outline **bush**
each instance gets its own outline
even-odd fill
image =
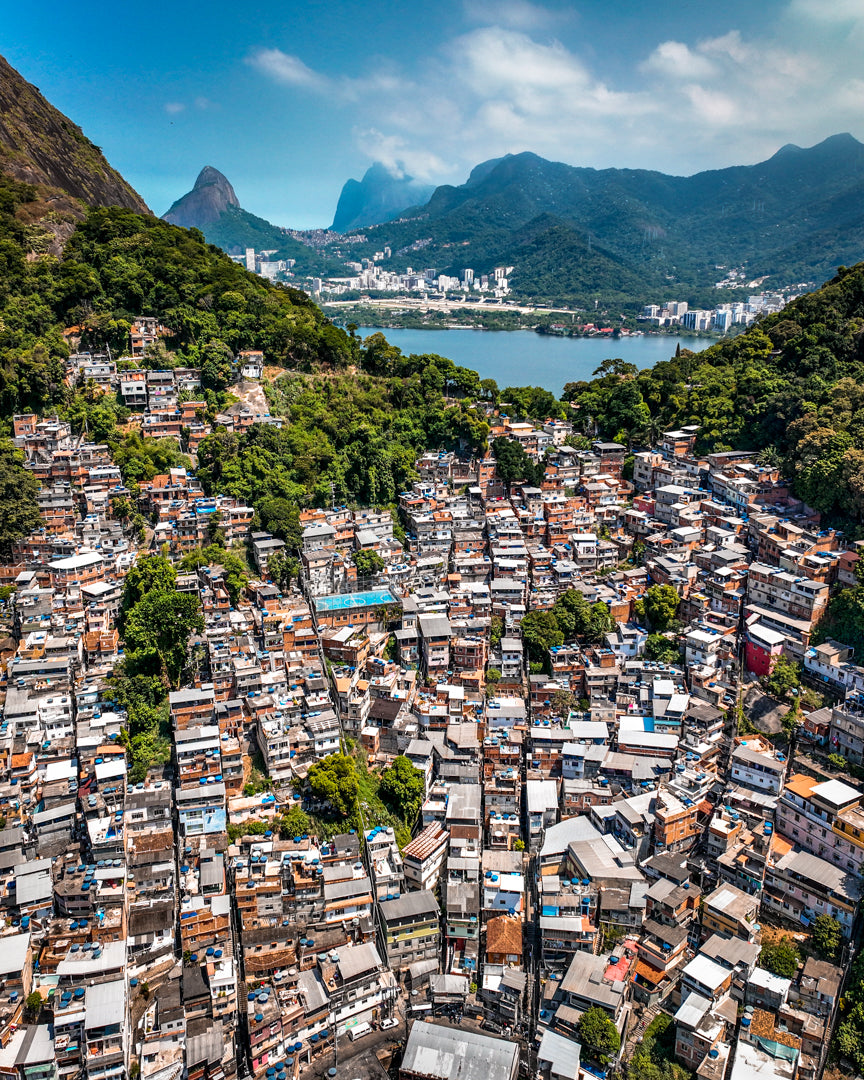
[[[798,951],[790,941],[785,939],[775,944],[763,946],[759,958],[759,966],[782,978],[792,979],[797,972],[800,955]]]
[[[812,939],[813,945],[824,958],[830,961],[835,960],[839,952],[843,938],[843,933],[841,925],[836,919],[826,914],[821,914],[814,920]]]
[[[580,1040],[585,1047],[597,1057],[604,1058],[617,1052],[620,1047],[620,1036],[615,1025],[603,1008],[594,1006],[584,1013],[579,1023],[578,1032]]]

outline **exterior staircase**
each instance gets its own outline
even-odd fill
[[[623,1051],[620,1056],[620,1061],[625,1063],[630,1061],[645,1032],[657,1015],[662,1011],[659,1004],[653,1004],[646,1009],[637,1022],[631,1029]]]

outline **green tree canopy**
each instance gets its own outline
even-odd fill
[[[204,566],[222,565],[224,571],[224,580],[233,606],[237,605],[239,599],[249,580],[248,570],[245,561],[237,552],[212,543],[206,547],[194,549],[186,554],[180,562],[181,570],[192,570]]]
[[[833,961],[837,958],[843,939],[842,925],[834,918],[826,914],[821,914],[816,917],[813,924],[812,942],[816,948],[826,960]]]
[[[9,439],[0,439],[0,555],[8,557],[15,542],[24,538],[40,525],[41,519],[37,498],[39,483],[32,474],[23,468],[24,456]]]
[[[676,644],[659,633],[653,633],[648,635],[643,655],[645,660],[671,664],[681,664],[681,654]]]
[[[355,763],[352,758],[342,753],[337,753],[328,756],[313,765],[308,771],[308,780],[311,791],[316,798],[328,802],[337,816],[353,819],[357,815],[359,786]]]
[[[178,686],[186,657],[189,637],[195,632],[202,633],[205,628],[198,596],[186,593],[152,591],[145,596],[127,613],[124,623],[124,639],[136,664],[146,668],[155,665],[172,687]]]
[[[384,568],[385,564],[383,559],[377,552],[370,550],[358,550],[353,553],[352,560],[360,577],[370,577],[379,574]]]
[[[219,392],[225,390],[232,380],[234,371],[232,350],[223,342],[217,339],[212,339],[199,348],[198,362],[201,373],[201,383],[204,388]]]
[[[797,972],[800,955],[794,945],[789,940],[785,939],[774,944],[762,946],[759,958],[759,965],[773,974],[783,978],[792,979]]]
[[[792,690],[798,690],[801,685],[801,666],[784,655],[776,656],[772,664],[770,672],[764,681],[765,686],[769,693],[784,701]]]
[[[529,654],[535,659],[544,659],[551,647],[563,645],[564,639],[564,633],[559,629],[555,614],[551,611],[538,610],[529,612],[523,617],[521,624],[522,637],[528,648]]]
[[[131,609],[142,600],[145,595],[152,592],[170,592],[174,590],[176,579],[176,570],[168,559],[163,554],[140,554],[125,576],[118,623],[120,634],[124,632],[125,617]]]
[[[282,816],[280,826],[280,835],[285,838],[308,835],[311,829],[311,823],[307,814],[298,805],[292,805],[290,809]]]
[[[518,441],[500,437],[494,440],[492,448],[496,461],[496,469],[500,477],[509,487],[512,482],[519,480],[525,481],[532,485],[537,485],[542,479],[542,467],[535,464]]]
[[[672,585],[651,585],[646,592],[644,600],[645,615],[652,629],[659,632],[667,630],[675,618],[680,604],[680,597]]]
[[[423,775],[406,756],[398,755],[390,767],[383,771],[379,786],[379,794],[405,821],[412,822],[419,810],[425,793],[425,780]]]
[[[581,1017],[578,1027],[579,1040],[593,1055],[604,1058],[617,1052],[620,1046],[620,1036],[613,1022],[606,1011],[602,1007],[594,1006],[586,1011]]]
[[[277,550],[267,558],[267,575],[282,591],[287,591],[293,579],[299,577],[300,569],[300,564],[297,558],[287,554],[282,550]]]

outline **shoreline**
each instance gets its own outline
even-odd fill
[[[455,330],[475,331],[485,333],[534,333],[541,337],[569,340],[595,340],[618,341],[623,339],[662,338],[686,338],[696,340],[723,341],[728,335],[674,328],[667,331],[627,330],[616,335],[601,333],[570,333],[562,334],[545,332],[539,328],[525,326],[503,327],[487,327],[461,323],[441,325],[410,326],[387,324],[371,325],[365,321],[361,329],[374,332],[378,331],[397,330],[424,332],[433,332]],[[341,321],[333,320],[336,325],[344,325]]]

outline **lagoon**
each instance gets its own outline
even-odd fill
[[[360,327],[358,333],[364,337],[379,331],[405,354],[436,353],[452,360],[455,364],[476,370],[482,378],[494,378],[500,387],[530,385],[541,386],[559,395],[566,382],[590,379],[594,370],[607,358],[619,358],[643,369],[673,356],[677,345],[700,352],[714,343],[712,339],[651,335],[619,338],[615,340],[600,338],[567,338],[537,334],[532,330],[495,331],[464,328],[442,329],[388,329]]]

